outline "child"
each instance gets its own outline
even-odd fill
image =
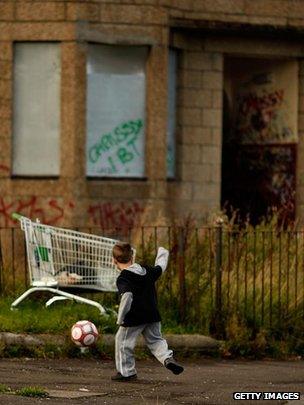
[[[137,377],[133,352],[138,335],[142,333],[148,347],[154,356],[167,368],[175,374],[179,374],[183,371],[183,367],[174,360],[172,350],[169,350],[166,340],[161,336],[161,318],[157,306],[157,299],[155,285],[156,281],[166,269],[168,260],[169,253],[165,248],[159,247],[155,262],[155,266],[148,266],[142,267],[138,264],[133,262],[133,253],[130,244],[126,243],[117,243],[113,249],[113,254],[114,262],[121,273],[117,279],[117,287],[121,297],[117,322],[120,326],[117,332],[115,342],[115,354],[117,374],[111,378],[115,381],[128,381],[135,380]]]

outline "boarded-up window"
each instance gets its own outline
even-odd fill
[[[148,51],[146,47],[132,46],[114,46],[94,44],[89,44],[87,68],[87,175],[91,177],[127,177],[140,178],[145,176],[145,119],[146,97],[146,77],[145,68]]]
[[[167,139],[167,178],[175,178],[175,157],[176,145],[175,141],[176,121],[176,85],[177,63],[177,52],[173,49],[169,49],[168,78],[168,116]]]
[[[60,45],[56,43],[16,43],[14,49],[14,88],[13,121],[13,174],[28,176],[50,176],[59,175],[60,167],[59,150],[60,128],[60,78],[61,74],[60,51]]]

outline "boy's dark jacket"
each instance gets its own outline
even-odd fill
[[[162,321],[157,306],[157,296],[155,287],[155,283],[162,273],[162,268],[159,266],[143,266],[142,269],[146,271],[141,274],[137,274],[128,270],[122,270],[117,279],[117,287],[120,294],[123,294],[130,291],[133,295],[133,298],[130,310],[125,316],[123,326],[129,327],[130,326],[135,326],[147,323],[157,322]]]

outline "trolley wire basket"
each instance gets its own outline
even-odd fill
[[[25,235],[29,277],[31,287],[12,303],[11,308],[16,308],[18,304],[35,291],[47,291],[53,293],[53,297],[46,302],[46,307],[59,300],[70,299],[97,307],[103,315],[106,311],[105,308],[98,302],[83,297],[77,294],[82,291],[96,292],[101,291],[113,292],[117,291],[116,284],[118,273],[112,259],[112,249],[117,240],[67,229],[45,225],[38,221],[34,222],[27,218],[18,214],[13,214],[15,219],[19,220]]]

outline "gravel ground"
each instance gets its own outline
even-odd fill
[[[175,376],[153,359],[137,361],[138,381],[130,383],[111,382],[110,377],[115,372],[113,361],[106,361],[71,359],[44,360],[40,359],[0,359],[0,383],[16,389],[26,386],[40,386],[50,393],[50,398],[30,398],[14,395],[0,394],[0,403],[7,404],[113,404],[159,404],[215,404],[219,405],[232,404],[304,404],[304,361],[243,361],[206,359],[202,358],[197,360],[184,360],[185,371],[180,376]],[[250,392],[254,391],[263,392],[302,392],[300,401],[273,400],[233,401],[232,394],[236,392]]]

